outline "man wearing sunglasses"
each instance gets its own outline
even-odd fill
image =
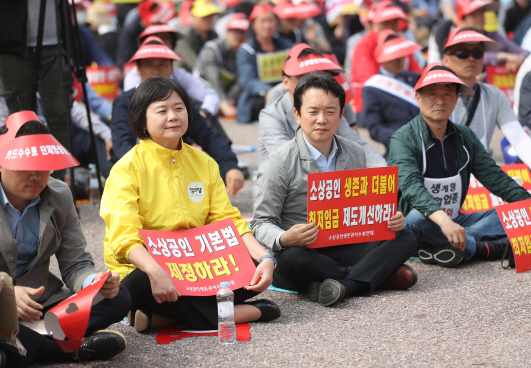
[[[522,161],[531,166],[531,140],[524,131],[518,120],[515,116],[509,101],[503,93],[496,86],[476,81],[476,77],[483,70],[483,56],[486,51],[494,51],[500,48],[498,43],[480,33],[477,29],[470,27],[452,29],[445,45],[443,60],[444,65],[452,69],[461,80],[474,91],[474,95],[461,94],[450,119],[456,124],[468,126],[474,131],[488,152],[496,124],[500,128],[513,147]]]

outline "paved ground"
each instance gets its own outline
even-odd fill
[[[109,361],[85,365],[93,367],[122,367],[229,366],[248,367],[290,366],[431,367],[452,367],[463,366],[486,367],[528,367],[531,350],[531,322],[530,289],[531,273],[518,274],[500,268],[499,262],[474,262],[449,270],[434,266],[411,263],[418,273],[419,281],[410,291],[379,291],[367,297],[349,299],[335,308],[324,308],[302,296],[266,291],[260,296],[275,301],[282,309],[282,318],[267,324],[253,324],[251,342],[221,347],[214,336],[181,339],[168,345],[160,345],[155,342],[156,330],[143,334],[135,333],[131,328],[118,324],[110,327],[125,334],[130,345],[125,352]],[[98,267],[103,268],[102,243],[104,235],[104,224],[94,208],[86,205],[80,207],[83,228]],[[256,144],[257,125],[226,124],[229,134],[237,144]],[[232,200],[244,215],[251,215],[251,182],[247,181],[244,189]],[[240,160],[249,163],[252,169],[256,167],[256,154],[241,154]],[[498,148],[494,157],[499,161],[501,156]],[[497,134],[496,146],[499,147],[499,132]]]

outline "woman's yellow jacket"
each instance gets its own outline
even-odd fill
[[[145,246],[138,229],[163,230],[176,230],[193,228],[225,219],[229,217],[233,218],[240,235],[253,232],[249,229],[247,222],[242,219],[239,210],[232,206],[220,175],[217,163],[206,154],[183,143],[181,150],[171,150],[163,147],[149,139],[144,139],[115,164],[106,183],[101,203],[100,215],[106,221],[106,233],[104,241],[104,261],[111,271],[119,273],[122,279],[137,268],[129,262],[128,254],[136,246]]]

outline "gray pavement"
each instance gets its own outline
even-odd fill
[[[531,338],[530,273],[516,274],[514,270],[503,270],[498,262],[472,262],[450,270],[435,266],[409,262],[417,270],[419,282],[408,291],[378,291],[367,297],[351,298],[334,308],[324,308],[308,300],[306,296],[267,291],[258,297],[274,300],[282,308],[282,317],[274,322],[253,324],[251,341],[230,346],[221,346],[213,336],[187,338],[164,345],[156,344],[156,330],[140,335],[129,327],[119,324],[110,327],[121,332],[128,338],[128,350],[109,361],[83,364],[90,367],[142,367],[209,366],[240,367],[315,366],[340,367],[345,366],[368,367],[456,367],[460,366],[487,367],[528,367],[531,353]],[[104,269],[102,244],[104,236],[104,222],[91,205],[82,205],[80,209],[82,224],[91,251],[99,268]],[[235,144],[256,144],[257,125],[224,124]],[[232,200],[245,216],[252,215],[251,182],[246,180],[245,188]],[[240,160],[246,162],[254,169],[257,163],[256,153],[238,155]],[[500,161],[499,131],[496,136],[498,150],[494,149],[494,157]],[[368,136],[366,131],[360,131],[364,138]]]

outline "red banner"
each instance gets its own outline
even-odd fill
[[[514,104],[514,90],[516,79],[517,72],[511,73],[508,72],[505,65],[486,65],[485,68],[487,75],[487,83],[497,86],[506,96],[512,105]]]
[[[220,283],[225,281],[230,283],[230,288],[234,290],[249,285],[256,268],[231,218],[228,218],[218,222],[191,229],[172,231],[161,231],[138,229],[147,248],[153,257],[172,279],[174,284],[181,295],[198,296],[216,295]]]
[[[117,76],[118,69],[114,66],[98,66],[96,67],[88,67],[86,71],[88,80],[89,83],[100,96],[112,102],[119,94],[119,88]]]
[[[496,210],[512,246],[514,254],[516,270],[517,273],[524,272],[531,270],[531,199],[500,206],[496,208]]]
[[[320,229],[317,240],[307,248],[317,248],[370,241],[394,239],[396,234],[387,228],[387,223],[396,211],[398,185],[397,180],[398,168],[394,166],[377,168],[339,171],[308,174],[308,223],[315,222]]]
[[[477,212],[485,211],[507,203],[493,194],[486,188],[471,174],[470,183],[465,201],[460,212],[466,214]],[[525,164],[512,164],[500,166],[504,172],[531,193],[531,173],[528,166]]]

